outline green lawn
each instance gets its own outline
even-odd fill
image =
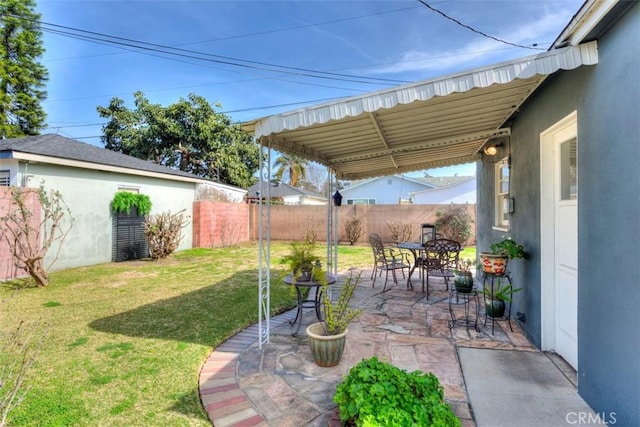
[[[34,322],[39,320],[48,324],[48,334],[26,381],[30,390],[24,401],[10,414],[9,425],[24,426],[205,426],[210,424],[199,400],[197,387],[199,369],[212,349],[247,326],[257,322],[257,245],[247,244],[236,248],[198,249],[181,252],[158,262],[140,261],[106,264],[54,272],[49,287],[39,289],[29,286],[26,280],[16,280],[0,284],[0,332],[6,334],[15,329],[20,321]],[[287,243],[273,242],[272,261],[271,306],[274,314],[294,306],[294,293],[280,282],[281,270],[278,259],[288,251]],[[342,246],[339,255],[340,271],[350,267],[370,267],[371,255],[369,246]],[[322,256],[326,253],[323,246],[317,253]]]
[[[242,329],[257,322],[257,246],[253,243],[234,248],[198,249],[181,252],[159,262],[139,261],[107,264],[52,272],[50,286],[43,288],[31,287],[28,280],[16,280],[0,284],[0,333],[11,333],[21,321],[32,322],[40,321],[48,324],[48,334],[26,381],[30,390],[24,401],[9,416],[9,426],[210,426],[199,400],[197,387],[199,370],[211,350]],[[275,314],[295,306],[295,293],[278,279],[284,274],[279,260],[289,249],[287,242],[272,242],[271,310]],[[344,271],[350,267],[371,268],[371,249],[367,246],[339,246],[339,270]],[[322,245],[317,252],[323,258],[327,250]]]

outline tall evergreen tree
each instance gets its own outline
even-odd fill
[[[48,79],[48,73],[45,67],[37,61],[44,52],[42,34],[39,23],[40,15],[35,12],[36,0],[0,0],[0,137],[17,137],[37,134],[45,125],[46,115],[40,103],[46,98],[45,84]]]

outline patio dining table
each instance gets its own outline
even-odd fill
[[[424,250],[424,245],[419,242],[401,242],[395,245],[397,248],[402,249],[409,250],[413,257],[413,263],[409,271],[407,281],[407,287],[411,287],[413,290],[413,286],[411,282],[411,277],[416,268],[418,267],[419,261],[422,257],[422,254]]]

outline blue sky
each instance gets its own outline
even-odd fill
[[[95,111],[98,105],[107,106],[112,97],[120,97],[131,107],[134,92],[140,90],[154,103],[168,105],[193,92],[203,96],[236,121],[244,121],[299,108],[331,99],[362,94],[409,82],[438,77],[541,52],[493,40],[447,19],[414,0],[374,1],[356,0],[334,1],[74,1],[40,0],[37,9],[45,26],[44,40],[46,51],[42,61],[49,71],[48,98],[43,104],[48,116],[46,133],[57,133],[99,146],[102,120]],[[582,0],[534,0],[464,1],[452,0],[426,2],[462,24],[512,44],[547,49],[582,4]],[[102,39],[116,35],[118,42],[131,45],[138,41],[159,45],[147,50],[77,39],[78,34]],[[475,165],[432,171],[433,175],[458,173],[464,175],[475,173]],[[177,47],[179,56],[166,54],[167,49],[160,46]],[[50,30],[74,33],[73,37],[56,34]],[[93,32],[78,33],[76,29]]]

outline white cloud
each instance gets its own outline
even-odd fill
[[[376,74],[388,74],[408,72],[455,72],[484,64],[488,64],[525,56],[533,55],[542,51],[532,49],[520,48],[501,43],[489,38],[478,38],[459,48],[450,50],[409,50],[403,53],[397,62],[369,68],[368,72]],[[569,20],[571,13],[566,10],[552,12],[548,11],[536,20],[517,27],[501,31],[491,35],[497,38],[516,44],[528,46],[534,43],[539,43],[538,48],[544,49],[554,40]]]

